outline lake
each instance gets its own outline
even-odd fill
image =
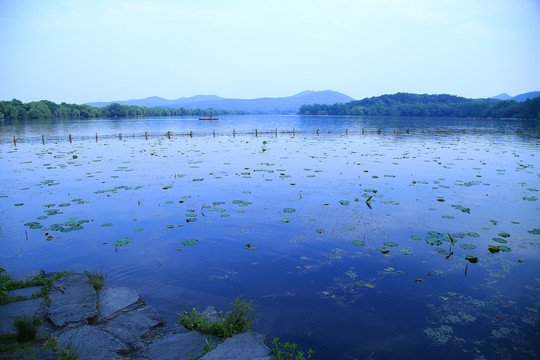
[[[540,353],[539,333],[540,287],[540,126],[537,120],[271,116],[221,116],[219,121],[200,121],[196,118],[0,121],[0,265],[10,272],[34,270],[100,270],[107,274],[107,284],[135,288],[145,301],[172,322],[186,306],[204,309],[208,304],[226,310],[234,296],[244,295],[255,302],[258,319],[254,330],[316,351],[315,359],[478,359],[537,358]]]

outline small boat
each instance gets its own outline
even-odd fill
[[[218,117],[214,117],[210,116],[208,117],[200,117],[199,120],[219,120],[219,118]]]

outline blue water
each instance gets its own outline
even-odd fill
[[[0,162],[1,266],[14,273],[42,267],[48,271],[93,269],[105,271],[108,283],[137,289],[145,301],[171,320],[188,305],[203,308],[209,304],[225,309],[235,295],[243,294],[255,301],[259,318],[254,330],[317,350],[315,358],[373,359],[534,358],[539,355],[538,316],[540,305],[540,237],[533,229],[539,229],[539,122],[522,120],[319,117],[279,116],[230,116],[211,123],[192,118],[3,122],[0,127]],[[50,226],[58,223],[68,230],[78,221],[83,229],[61,232]],[[125,237],[132,240],[124,246],[114,246],[114,242]],[[488,245],[501,246],[498,253],[488,252]],[[468,263],[466,255],[478,256],[478,263]],[[188,239],[200,240],[193,246],[182,245]],[[43,227],[31,230],[31,221]],[[46,210],[59,210],[52,216]],[[454,247],[447,234],[453,234]]]

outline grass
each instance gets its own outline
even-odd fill
[[[223,320],[214,322],[210,321],[195,308],[190,311],[185,310],[181,315],[179,313],[177,322],[189,330],[194,330],[207,335],[214,335],[219,337],[226,338],[245,332],[251,331],[254,320],[254,306],[252,301],[245,299],[242,295],[234,299],[231,305],[232,309]]]
[[[27,315],[14,319],[13,323],[13,327],[15,331],[17,341],[20,343],[36,340],[38,329],[41,323],[41,318],[35,316],[31,317]]]
[[[58,340],[56,337],[48,335],[41,335],[35,336],[33,340],[21,342],[17,341],[18,334],[14,332],[0,335],[0,359],[18,359],[23,358],[23,353],[25,359],[33,359],[38,356],[38,354],[49,350],[55,352],[59,360],[79,360],[78,356],[71,351],[69,347],[67,349],[59,347]]]
[[[99,290],[104,284],[106,275],[103,274],[102,271],[92,270],[88,271],[84,269],[84,273],[88,278],[95,290]]]
[[[0,267],[0,305],[4,305],[10,303],[25,300],[29,300],[25,297],[17,296],[9,296],[7,291],[36,286],[42,286],[41,292],[32,295],[31,299],[42,298],[48,299],[48,295],[53,281],[54,281],[63,277],[72,275],[75,273],[67,271],[56,273],[52,277],[38,276],[30,280],[24,281],[15,280],[12,275],[8,274],[4,269]]]

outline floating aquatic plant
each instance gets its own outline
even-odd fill
[[[355,246],[364,246],[365,244],[366,243],[362,240],[354,240],[353,243]]]
[[[296,209],[292,208],[284,208],[283,211],[285,213],[292,213],[296,212]]]
[[[182,241],[182,245],[185,246],[192,246],[200,242],[198,241],[200,240],[194,239],[187,239],[189,240]]]
[[[116,246],[122,246],[127,244],[133,240],[130,238],[123,238],[118,240],[113,243]]]

